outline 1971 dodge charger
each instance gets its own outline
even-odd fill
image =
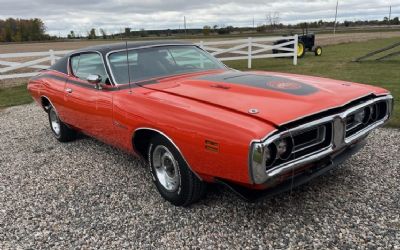
[[[230,69],[196,45],[180,42],[159,42],[126,43],[96,46],[76,51],[62,58],[48,70],[43,71],[29,81],[28,88],[34,99],[48,114],[50,127],[55,137],[62,142],[72,141],[78,131],[142,157],[148,161],[154,183],[162,197],[177,206],[186,206],[199,200],[204,194],[207,183],[222,183],[242,197],[251,200],[285,191],[304,183],[332,169],[364,145],[364,140],[371,131],[386,122],[392,114],[393,99],[389,92],[382,88],[355,83],[308,76],[269,72],[243,72]]]

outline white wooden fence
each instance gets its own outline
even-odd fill
[[[272,58],[283,57],[293,57],[293,64],[297,66],[297,51],[298,35],[293,36],[281,37],[272,37],[254,38],[218,41],[201,42],[197,44],[199,46],[221,60],[221,61],[238,60],[248,60],[248,68],[252,68],[252,59]],[[16,78],[21,78],[34,76],[38,74],[38,70],[42,69],[46,69],[62,56],[70,52],[69,50],[57,51],[50,50],[45,52],[9,53],[7,54],[0,54],[0,80]],[[27,68],[35,70],[22,73],[10,73],[16,70],[24,69],[25,72]],[[274,42],[279,40],[287,40],[289,41],[279,44],[273,45]],[[13,59],[17,58],[17,61],[14,60],[8,61],[4,59]],[[272,53],[275,49],[276,53]]]
[[[205,50],[209,52],[214,56],[218,58],[222,61],[239,60],[248,59],[248,69],[252,68],[252,59],[274,58],[281,57],[293,57],[293,64],[297,66],[297,53],[298,35],[294,36],[280,37],[273,37],[253,38],[233,40],[215,41],[205,42],[201,41],[198,45]],[[286,42],[274,45],[270,43],[281,40],[289,40]],[[276,53],[272,53],[275,49]],[[264,44],[267,42],[271,44]]]
[[[64,55],[70,52],[66,50],[62,51],[56,51],[50,50],[47,52],[38,52],[16,53],[0,54],[0,66],[4,66],[0,68],[0,80],[6,79],[17,78],[29,77],[34,76],[38,74],[38,70],[45,69],[49,67],[53,64],[63,55]],[[31,68],[36,70],[32,72],[22,73],[13,73],[3,74],[5,73],[17,70],[24,68]],[[19,58],[18,62],[12,61],[7,61],[3,59],[9,59],[11,58]],[[28,60],[31,58],[39,58],[40,59]],[[46,61],[48,65],[43,65]]]

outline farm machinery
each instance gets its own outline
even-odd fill
[[[320,46],[316,46],[315,41],[315,34],[313,33],[308,33],[307,29],[305,33],[303,29],[303,34],[298,36],[298,51],[297,55],[300,59],[304,56],[307,51],[310,52],[314,52],[315,56],[321,56],[322,54],[322,47]],[[288,42],[290,40],[282,39],[275,42],[274,41],[274,45],[280,44]],[[293,48],[293,45],[287,45],[289,46],[284,46],[289,48]],[[273,53],[278,53],[279,49],[273,51]]]

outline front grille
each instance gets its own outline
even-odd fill
[[[346,131],[345,138],[351,137],[360,131],[368,127],[374,123],[385,118],[388,112],[388,103],[385,101],[382,101],[366,106],[357,110],[350,114],[346,117],[345,122]]]
[[[294,152],[295,158],[297,158],[319,150],[327,147],[331,144],[332,140],[332,121],[315,127],[300,133],[293,136],[294,144]]]
[[[300,124],[296,122],[296,126],[286,124],[290,129],[281,131],[263,142],[265,160],[263,163],[267,171],[274,171],[282,167],[285,168],[300,161],[304,161],[310,156],[327,152],[331,152],[350,144],[366,135],[373,129],[383,124],[388,120],[392,112],[392,96],[389,95],[370,100],[363,101],[355,106],[351,106],[339,113],[321,117],[319,119]]]

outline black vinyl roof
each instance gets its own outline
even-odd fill
[[[169,40],[161,40],[159,41],[150,41],[128,42],[123,42],[100,45],[98,45],[79,49],[73,52],[74,53],[78,52],[91,51],[97,51],[103,54],[103,55],[106,54],[111,51],[118,50],[122,50],[126,48],[131,49],[147,46],[152,46],[183,45],[193,45],[193,43],[183,41]]]
[[[108,44],[98,45],[84,48],[76,50],[66,55],[57,61],[54,65],[49,68],[57,71],[67,74],[68,70],[67,69],[68,59],[71,54],[90,51],[97,51],[101,53],[104,58],[108,52],[118,50],[123,50],[127,48],[132,49],[147,46],[157,46],[180,45],[193,45],[193,43],[183,41],[167,40],[160,40],[156,41],[151,41],[129,42],[123,42]]]

